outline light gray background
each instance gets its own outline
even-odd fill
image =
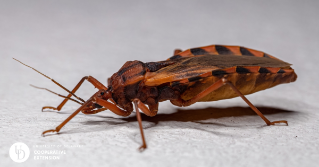
[[[319,116],[318,91],[319,5],[318,1],[293,1],[289,0],[275,1],[215,1],[209,0],[181,1],[44,1],[1,1],[0,10],[0,141],[0,166],[89,166],[160,166],[164,165],[177,166],[317,166],[319,162],[319,144],[318,135]],[[41,106],[57,106],[63,99],[45,91],[32,88],[29,84],[45,87],[62,94],[67,94],[49,80],[30,69],[14,61],[12,57],[16,58],[50,76],[71,90],[83,76],[92,75],[103,83],[128,60],[153,61],[164,60],[171,56],[175,48],[187,49],[211,44],[241,45],[266,52],[292,64],[299,77],[295,83],[283,85],[247,96],[271,121],[287,119],[289,126],[268,126],[238,98],[207,103],[199,103],[187,108],[176,108],[168,102],[161,103],[158,116],[151,118],[143,116],[143,124],[149,149],[140,154],[137,150],[141,143],[138,125],[133,113],[130,118],[120,118],[108,111],[96,115],[88,116],[80,114],[64,127],[59,135],[52,135],[43,138],[40,134],[45,130],[54,128],[80,106],[72,102],[67,103],[61,112],[41,112]],[[82,148],[64,148],[66,155],[62,155],[60,160],[33,160],[35,145],[82,145]],[[26,162],[18,164],[11,160],[8,153],[11,145],[18,141],[27,144],[31,150],[30,158]],[[85,99],[91,96],[97,89],[85,82],[76,94]]]

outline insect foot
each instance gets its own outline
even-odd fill
[[[268,126],[273,125],[282,124],[283,123],[287,125],[285,126],[288,126],[288,122],[284,120],[279,120],[281,121],[274,121],[269,123],[271,124],[268,124]]]
[[[44,133],[45,134],[49,132],[57,132],[58,134],[59,130],[55,129],[56,130],[51,129],[53,130],[47,130],[42,133],[42,137],[45,137]]]
[[[59,111],[57,108],[49,106],[45,106],[41,108],[43,109],[40,111],[44,112],[45,109],[50,109]]]
[[[142,152],[147,148],[146,144],[144,144],[140,147],[139,148],[138,150],[141,152]]]

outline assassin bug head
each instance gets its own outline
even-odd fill
[[[101,89],[93,95],[90,99],[85,102],[84,107],[82,110],[83,113],[86,114],[94,114],[101,111],[105,110],[107,109],[102,107],[104,106],[99,105],[96,101],[97,98],[103,99],[107,101],[107,100],[111,98],[111,92],[109,90],[105,90]]]

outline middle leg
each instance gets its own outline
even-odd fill
[[[147,115],[149,115],[153,113],[138,99],[134,99],[133,102],[135,106],[137,120],[138,120],[140,131],[142,139],[143,144],[139,147],[139,151],[144,151],[147,147],[144,135],[143,129],[141,116],[139,110],[140,109]],[[93,102],[98,104],[108,109],[114,113],[121,116],[127,116],[131,114],[131,112],[127,111],[125,111],[117,107],[116,105],[109,102],[101,98],[97,97],[96,97]]]

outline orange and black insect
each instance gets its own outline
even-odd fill
[[[87,114],[94,114],[108,109],[118,115],[123,116],[129,116],[133,110],[134,105],[143,143],[139,150],[147,148],[144,136],[139,108],[145,114],[149,116],[155,116],[158,111],[158,104],[162,101],[169,100],[174,105],[182,107],[188,106],[197,102],[212,101],[231,98],[239,96],[265,121],[267,125],[273,125],[277,123],[282,123],[289,124],[284,120],[271,122],[253,105],[243,96],[249,94],[275,86],[279,84],[292,82],[296,80],[297,76],[292,68],[290,64],[263,52],[243,47],[237,46],[213,45],[209,46],[190,49],[183,51],[179,50],[175,50],[174,55],[165,61],[154,62],[128,61],[115,73],[109,78],[107,87],[91,76],[84,76],[71,92],[70,91],[52,79],[36,70],[38,72],[51,80],[69,93],[68,96],[58,95],[65,98],[58,107],[45,106],[41,109],[47,109],[60,110],[69,99],[82,105],[55,129],[44,131],[43,135],[49,132],[59,132],[62,127],[76,115],[80,112]],[[87,80],[99,89],[92,97],[85,101],[74,94],[85,80]],[[77,99],[71,99],[72,95]]]

